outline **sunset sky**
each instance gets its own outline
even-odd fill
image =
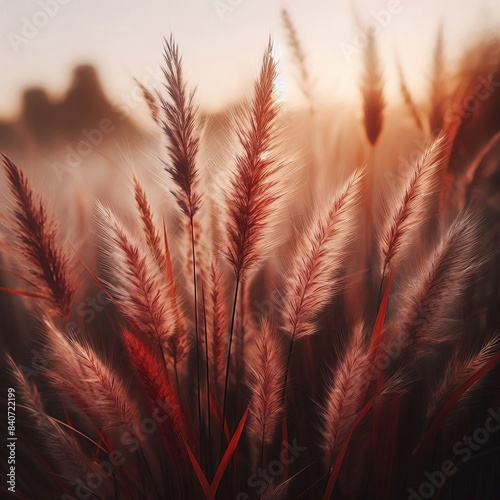
[[[444,25],[448,56],[452,59],[471,41],[486,29],[497,29],[500,24],[500,4],[495,0],[310,0],[275,1],[271,0],[80,0],[0,0],[2,10],[0,20],[1,35],[0,50],[1,75],[0,116],[14,115],[19,104],[21,89],[27,85],[44,85],[56,95],[66,89],[73,65],[83,62],[93,62],[98,68],[108,94],[114,99],[126,99],[133,89],[133,76],[142,81],[147,74],[157,74],[157,66],[161,61],[162,37],[173,33],[184,56],[186,71],[191,82],[197,86],[199,102],[205,107],[215,109],[237,98],[239,93],[245,91],[255,75],[269,35],[281,46],[281,58],[287,94],[292,102],[299,102],[290,65],[280,14],[282,7],[288,8],[298,30],[319,97],[329,100],[352,99],[357,96],[358,88],[355,82],[360,70],[361,56],[355,52],[349,60],[341,49],[350,43],[355,46],[353,4],[364,21],[374,20],[374,13],[392,6],[395,13],[390,15],[385,26],[380,27],[378,36],[385,63],[384,69],[389,90],[394,87],[394,54],[399,53],[410,84],[416,94],[425,93],[438,23],[446,16]],[[57,2],[58,12],[49,18],[25,44],[19,40],[26,20],[44,22],[42,4]]]

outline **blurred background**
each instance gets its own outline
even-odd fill
[[[496,0],[342,0],[284,1],[252,0],[111,0],[104,3],[97,0],[28,0],[21,2],[3,0],[0,22],[1,91],[0,96],[0,149],[14,159],[29,175],[33,169],[44,173],[34,181],[50,200],[57,192],[56,205],[66,213],[80,183],[86,183],[86,200],[91,204],[96,196],[114,197],[112,188],[100,193],[99,186],[127,181],[118,175],[116,167],[122,170],[132,165],[150,166],[157,158],[158,131],[149,116],[138,82],[153,93],[162,89],[162,39],[173,34],[183,55],[187,81],[197,92],[197,100],[208,128],[209,157],[218,159],[220,146],[228,127],[228,111],[249,93],[270,35],[276,43],[293,155],[303,165],[317,168],[306,173],[306,177],[317,179],[320,186],[344,178],[343,174],[365,159],[358,146],[363,143],[362,112],[360,85],[367,31],[372,30],[377,40],[386,104],[384,128],[377,150],[379,168],[399,170],[406,165],[405,155],[421,150],[426,131],[418,130],[406,108],[399,88],[398,59],[415,102],[424,115],[429,114],[436,69],[436,47],[439,30],[442,34],[443,75],[447,78],[450,95],[457,86],[453,78],[464,69],[464,54],[480,41],[497,32],[500,21],[500,6]],[[303,59],[299,64],[281,10],[287,9]],[[315,120],[306,124],[311,134],[304,134],[304,122],[313,108]],[[308,88],[304,91],[304,69]]]
[[[355,18],[366,23],[378,19],[381,28],[377,34],[382,52],[387,58],[387,90],[397,88],[393,55],[399,53],[409,80],[420,98],[425,95],[436,31],[439,24],[443,22],[447,43],[447,54],[452,60],[459,56],[472,38],[498,28],[500,8],[495,0],[337,0],[288,1],[244,0],[132,0],[100,2],[96,0],[27,0],[20,2],[4,0],[2,4],[0,53],[2,62],[10,70],[2,75],[2,94],[0,98],[0,113],[6,117],[15,117],[25,103],[22,90],[29,86],[44,87],[51,99],[60,99],[72,84],[74,67],[88,62],[95,67],[104,90],[111,100],[125,99],[132,91],[132,77],[140,79],[152,73],[151,80],[159,79],[156,69],[161,60],[162,37],[174,34],[184,54],[189,79],[197,85],[200,103],[206,110],[217,110],[240,97],[248,88],[260,61],[259,46],[263,49],[270,34],[280,45],[285,41],[280,10],[286,8],[297,25],[311,72],[317,81],[318,97],[329,102],[336,100],[355,100],[357,96],[355,81],[362,61],[358,54],[346,59],[343,44],[355,44]],[[293,70],[287,63],[291,56],[283,49],[282,58],[287,91],[294,105],[300,105],[296,89],[292,86]],[[393,12],[387,20],[383,13],[391,7]],[[47,21],[38,13],[45,11],[49,12]]]

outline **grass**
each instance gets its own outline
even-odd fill
[[[354,165],[330,197],[301,200],[312,207],[298,234],[291,234],[290,209],[309,188],[291,189],[295,166],[284,151],[286,114],[276,83],[278,75],[271,43],[266,50],[249,101],[237,114],[230,165],[222,174],[223,196],[211,196],[204,188],[211,173],[206,168],[196,96],[185,80],[180,52],[172,38],[165,43],[165,92],[154,95],[141,88],[165,146],[161,157],[170,214],[165,221],[137,176],[130,180],[136,218],[132,223],[107,204],[98,201],[94,210],[101,266],[94,270],[69,242],[51,215],[49,205],[10,158],[3,156],[10,206],[6,259],[13,261],[12,285],[0,290],[15,296],[16,307],[30,312],[29,341],[45,345],[42,367],[33,375],[14,354],[6,354],[8,376],[17,393],[19,435],[25,436],[18,468],[19,498],[30,498],[34,490],[43,498],[243,498],[237,494],[248,491],[248,498],[405,498],[427,480],[423,472],[437,470],[444,460],[454,460],[453,443],[475,427],[474,416],[498,403],[499,324],[498,309],[498,208],[490,181],[498,176],[498,159],[492,166],[499,124],[470,146],[466,138],[468,118],[481,130],[481,108],[458,125],[446,123],[446,109],[464,95],[463,88],[493,62],[490,56],[481,68],[464,70],[453,94],[444,74],[444,34],[439,31],[427,126],[420,105],[411,95],[399,63],[402,99],[421,134],[428,128],[427,146],[404,172],[401,186],[370,174],[376,158],[364,169]],[[361,85],[364,139],[359,148],[372,148],[384,139],[387,114],[381,62],[372,36],[367,47]],[[318,107],[299,36],[288,13],[282,13],[286,31],[313,121]],[[98,324],[78,322],[79,290],[100,290],[110,305]],[[373,188],[389,192],[382,202],[371,203]],[[180,235],[172,235],[170,219],[179,221]],[[441,498],[450,498],[448,482],[441,490]],[[366,252],[366,234],[374,251]],[[494,441],[484,446],[493,453]]]

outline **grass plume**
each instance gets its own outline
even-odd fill
[[[13,228],[19,250],[24,258],[24,263],[29,273],[24,277],[29,284],[46,299],[52,310],[62,317],[67,317],[71,308],[75,293],[75,285],[71,276],[69,256],[62,248],[55,223],[49,218],[47,209],[40,197],[35,194],[24,174],[10,159],[3,155],[4,167],[15,204],[13,211]]]

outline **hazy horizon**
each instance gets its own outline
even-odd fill
[[[152,0],[145,2],[112,0],[104,4],[91,0],[84,4],[71,0],[37,0],[5,4],[1,24],[0,55],[10,70],[1,77],[3,91],[0,95],[0,116],[7,117],[17,114],[22,90],[29,86],[42,86],[55,96],[64,93],[70,82],[72,68],[79,63],[92,63],[98,70],[107,94],[115,101],[125,100],[134,89],[133,79],[154,81],[162,58],[163,37],[173,34],[182,52],[189,81],[197,87],[198,100],[203,108],[215,110],[235,100],[246,91],[257,71],[264,48],[270,34],[280,47],[283,77],[287,96],[292,105],[300,103],[300,95],[294,81],[294,71],[280,14],[282,8],[288,9],[298,31],[318,98],[324,100],[355,100],[358,94],[357,78],[361,67],[360,45],[356,43],[353,11],[357,11],[363,22],[371,21],[379,24],[378,40],[385,64],[384,71],[389,95],[396,85],[394,58],[398,53],[408,80],[417,98],[426,93],[435,37],[428,34],[436,32],[445,12],[454,11],[443,22],[447,57],[450,62],[479,35],[500,25],[500,6],[493,0],[454,2],[450,1],[368,0],[327,2],[327,0],[266,2],[262,0],[189,0],[182,2]],[[31,39],[25,38],[27,20],[31,23],[35,18],[42,24]],[[57,13],[36,17],[49,3]],[[377,20],[375,14],[390,9],[395,13]],[[347,54],[352,46],[357,50]]]

